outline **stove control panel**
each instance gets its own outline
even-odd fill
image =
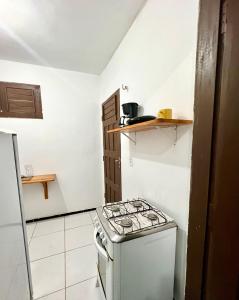
[[[111,252],[109,248],[111,248],[110,245],[111,243],[108,242],[108,238],[106,233],[105,232],[97,215],[93,218],[94,227],[98,230],[97,231],[98,235],[101,240],[102,245],[108,250],[106,251],[110,251]]]

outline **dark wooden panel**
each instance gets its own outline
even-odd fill
[[[116,98],[115,98],[111,105],[109,105],[106,109],[103,105],[103,118],[105,122],[108,118],[109,119],[114,116],[117,115],[117,111],[116,107],[117,103]],[[110,101],[112,101],[111,99]]]
[[[119,91],[118,91],[110,97],[107,101],[103,103],[102,108],[103,134],[104,158],[104,163],[105,185],[105,199],[107,203],[112,202],[121,201],[121,164],[120,166],[121,157],[120,134],[108,134],[107,131],[112,129],[117,128],[120,116],[119,101]]]
[[[115,113],[115,101],[112,105],[107,108],[104,108],[104,115],[108,114],[109,112],[114,111]]]
[[[115,109],[110,110],[108,113],[107,112],[104,116],[104,120],[110,119],[111,117],[115,116]]]
[[[113,116],[110,118],[106,120],[104,120],[104,126],[107,126],[115,123],[118,124],[118,120],[115,114],[114,116]]]
[[[239,172],[238,174],[239,164],[238,156],[239,150],[239,129],[238,125],[239,97],[238,79],[239,75],[239,20],[238,16],[239,4],[238,0],[201,0],[201,10],[199,24],[199,39],[197,69],[195,115],[192,166],[191,190],[189,224],[187,271],[186,300],[195,300],[239,300],[239,262],[238,258],[239,248],[239,220],[238,215],[239,209],[238,192]]]
[[[33,103],[28,101],[24,101],[10,100],[12,101],[8,101],[8,112],[11,113],[19,113],[23,114],[25,113],[30,114],[34,114],[35,112],[35,107]]]
[[[111,106],[115,104],[115,98],[113,97],[109,97],[111,98],[107,100],[102,104],[103,110],[106,109]]]
[[[187,267],[185,300],[202,300],[202,295],[203,273],[204,251],[206,232],[208,205],[209,179],[210,173],[211,154],[213,123],[215,90],[215,85],[217,65],[217,55],[220,13],[220,0],[200,0],[200,7],[197,53],[196,71],[194,119],[192,157],[191,180],[191,185],[189,215],[188,250],[187,251]]]
[[[222,24],[218,50],[219,54],[217,84],[216,88],[215,111],[213,137],[213,144],[211,170],[209,201],[209,207],[205,264],[205,270],[204,299],[209,300],[213,299],[222,300],[226,299],[235,300],[239,300],[239,261],[238,257],[239,253],[239,195],[238,191],[239,175],[239,161],[238,157],[239,151],[239,128],[238,124],[239,104],[239,87],[238,83],[239,73],[239,0],[227,0],[223,2],[222,11],[223,17],[226,22],[226,27]]]
[[[7,92],[8,100],[10,100],[23,101],[21,100],[32,102],[34,101],[34,95],[27,95],[15,94],[11,94],[11,95],[8,93]]]
[[[33,85],[18,83],[0,82],[0,97],[1,95],[0,102],[1,100],[0,106],[1,110],[0,117],[6,117],[27,118],[43,118],[41,101],[40,86],[36,85]]]
[[[31,89],[27,88],[24,88],[21,83],[21,88],[12,88],[8,87],[6,88],[8,96],[11,97],[13,95],[20,95],[31,96],[33,95],[32,90],[34,89],[30,88]],[[34,87],[35,89],[35,86]]]

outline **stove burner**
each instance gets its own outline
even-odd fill
[[[132,203],[132,204],[135,208],[139,208],[143,206],[142,202],[141,201],[137,201],[137,200]]]
[[[120,207],[117,205],[112,205],[114,206],[110,206],[107,208],[113,212],[119,212],[120,211]]]
[[[158,219],[158,216],[156,214],[152,213],[148,213],[146,216],[149,220],[154,221]]]
[[[129,218],[123,218],[120,222],[119,224],[123,227],[131,227],[133,224],[132,220]]]

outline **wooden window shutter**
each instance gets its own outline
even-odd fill
[[[34,85],[18,83],[0,82],[0,117],[25,118],[36,118],[40,119],[43,118],[42,109],[41,99],[40,86],[38,85]]]

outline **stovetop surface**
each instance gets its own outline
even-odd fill
[[[155,207],[150,204],[145,200],[140,198],[129,201],[119,202],[105,205],[102,209],[101,214],[101,220],[105,225],[107,232],[111,231],[109,236],[113,236],[112,232],[115,234],[114,239],[122,241],[122,240],[126,240],[149,234],[153,232],[161,231],[176,226],[172,219],[165,214],[159,209]]]

